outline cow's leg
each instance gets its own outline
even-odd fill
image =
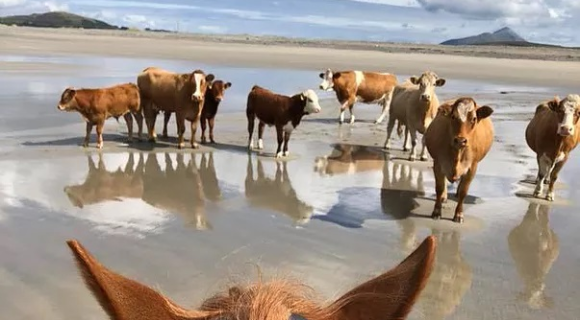
[[[131,113],[129,112],[124,115],[124,118],[126,122],[128,130],[128,142],[132,142],[133,138],[133,117]]]
[[[261,121],[260,120],[258,127],[258,149],[261,150],[264,148],[263,141],[263,135],[265,128],[265,123]]]
[[[284,139],[284,131],[282,126],[280,125],[276,125],[277,139],[278,146],[277,147],[276,154],[276,158],[281,158],[283,155],[282,150],[282,146]]]
[[[567,161],[568,160],[568,156],[567,155],[560,161],[555,163],[553,168],[552,169],[549,178],[549,184],[548,191],[546,196],[546,200],[549,201],[554,201],[555,197],[555,194],[554,189],[556,181],[558,177],[559,172]]]
[[[403,150],[404,152],[408,151],[408,146],[407,148],[408,141],[410,134],[408,127],[409,126],[405,126],[404,135],[405,135],[404,140],[402,151]]]
[[[380,116],[375,120],[375,124],[379,124],[382,123],[382,122],[389,112],[392,99],[393,95],[393,91],[390,91],[385,97],[382,102],[381,104],[382,106],[382,110]]]
[[[168,133],[167,126],[171,116],[171,112],[169,111],[165,111],[164,114],[164,123],[163,127],[162,136],[163,138],[167,138],[168,137]]]
[[[533,194],[534,197],[540,197],[540,196],[543,192],[544,180],[549,173],[549,172],[552,167],[552,161],[549,157],[544,154],[538,157],[537,156],[538,168],[538,174],[536,183],[536,187]]]
[[[153,106],[149,102],[147,106],[144,110],[144,115],[148,131],[148,140],[151,142],[156,142],[155,124],[156,119],[157,115],[157,111],[153,110]]]
[[[252,138],[254,130],[255,120],[255,116],[253,115],[247,114],[247,122],[248,120],[247,128],[249,137],[248,138],[248,151],[250,151],[252,150],[253,140]]]
[[[97,122],[96,126],[97,138],[97,147],[98,149],[102,149],[103,145],[103,139],[102,135],[104,126],[104,120],[102,121]]]
[[[289,155],[288,146],[289,141],[291,134],[291,132],[284,131],[284,139],[283,152],[283,156],[286,157]]]
[[[409,129],[411,140],[411,149],[409,157],[409,161],[415,161],[416,156],[416,152],[417,138],[417,132],[415,128],[410,128],[412,129]]]
[[[213,117],[208,120],[209,128],[209,138],[211,143],[215,143],[214,137],[214,133],[215,117]]]
[[[396,119],[391,115],[389,118],[389,120],[387,126],[387,135],[383,148],[386,150],[390,149],[390,141],[393,129],[394,129],[394,127]]]
[[[347,107],[349,109],[351,116],[350,123],[352,124],[354,121],[354,117],[352,113],[352,108],[355,102],[355,100],[354,96],[345,101],[341,101],[340,113],[339,120],[339,124],[343,124],[344,122],[344,115],[346,111]]]
[[[143,129],[143,114],[142,110],[137,111],[133,112],[133,115],[137,124],[138,130],[137,136],[138,140],[141,140],[142,139]]]
[[[463,206],[464,200],[467,195],[470,185],[477,171],[477,164],[474,164],[468,171],[461,179],[457,189],[457,204],[453,221],[457,223],[463,223],[464,220],[463,215]]]
[[[201,134],[201,143],[203,144],[207,143],[205,131],[206,132],[207,125],[206,121],[207,121],[206,117],[202,115],[200,118]]]
[[[85,138],[83,143],[83,147],[88,147],[90,139],[90,135],[92,131],[93,125],[92,123],[88,122],[86,122],[86,131]]]
[[[176,121],[178,132],[178,148],[181,149],[184,147],[184,143],[185,123],[185,117],[180,112],[176,112]]]
[[[422,143],[420,158],[421,161],[427,161],[428,159],[426,152],[426,146],[425,139],[425,135],[422,135],[421,143]]]
[[[195,149],[199,148],[199,145],[196,141],[196,135],[198,123],[200,120],[199,114],[193,121],[190,121],[191,137],[190,143],[192,148]]]
[[[352,125],[355,121],[354,111],[353,110],[354,106],[354,102],[349,105],[350,120],[349,123],[350,124]]]
[[[441,218],[441,213],[443,204],[447,198],[447,184],[445,180],[445,175],[441,169],[440,164],[436,161],[434,161],[433,168],[434,175],[435,179],[436,199],[433,212],[432,213],[432,219],[437,220]]]

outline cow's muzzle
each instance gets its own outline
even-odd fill
[[[574,132],[574,127],[570,126],[559,126],[558,130],[558,134],[562,136],[569,136],[573,134]]]
[[[192,101],[195,102],[201,102],[202,98],[202,97],[196,95],[192,95],[191,98]]]
[[[462,149],[466,147],[468,143],[468,142],[467,138],[461,137],[455,137],[453,141],[453,146],[457,149]]]
[[[431,98],[430,99],[430,95],[426,94],[422,94],[420,98],[421,98],[422,101],[429,102]]]

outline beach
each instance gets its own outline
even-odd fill
[[[530,197],[537,170],[535,156],[525,143],[524,130],[539,102],[576,92],[580,63],[572,61],[579,51],[537,48],[454,48],[406,44],[374,44],[295,40],[241,36],[219,36],[0,27],[0,164],[0,250],[0,308],[6,319],[101,319],[107,317],[80,279],[65,241],[74,237],[111,269],[156,288],[183,306],[194,307],[232,282],[257,279],[256,264],[266,276],[295,276],[314,288],[323,299],[332,300],[355,285],[396,265],[430,233],[439,236],[435,269],[409,319],[574,319],[580,310],[577,271],[580,255],[575,245],[580,239],[573,227],[580,222],[576,197],[580,195],[575,177],[580,171],[580,165],[573,151],[557,182],[556,200],[552,203]],[[382,150],[387,124],[372,124],[381,111],[378,105],[355,104],[356,123],[337,125],[339,103],[333,93],[318,91],[319,73],[329,68],[393,72],[402,80],[430,69],[448,82],[436,91],[441,100],[467,95],[493,108],[494,142],[491,151],[481,163],[466,200],[464,225],[451,223],[455,200],[445,205],[441,222],[429,219],[436,198],[431,162],[408,162],[396,134],[389,153]],[[144,141],[127,143],[125,122],[106,121],[103,150],[97,150],[94,130],[89,148],[81,148],[85,127],[79,114],[57,111],[59,96],[66,86],[95,87],[136,80],[136,75],[149,65],[186,73],[198,68],[233,83],[219,109],[215,131],[217,145],[202,145],[199,150],[177,150],[175,117],[169,122],[169,137],[152,144]],[[276,147],[274,128],[266,127],[263,152],[247,152],[245,98],[255,83],[287,95],[311,88],[318,92],[323,112],[305,117],[290,139],[290,157],[277,161],[272,157]],[[348,164],[323,158],[348,152],[357,161]],[[163,117],[157,116],[156,131],[161,132]],[[187,125],[186,140],[192,136]]]

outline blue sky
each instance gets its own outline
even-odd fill
[[[100,19],[115,24],[142,28],[147,27],[207,33],[228,33],[267,34],[302,37],[437,43],[452,38],[467,36],[495,30],[505,26],[510,26],[527,40],[555,44],[580,46],[580,35],[577,30],[580,19],[580,0],[166,0],[49,0],[0,0],[0,16],[5,15],[64,10]]]

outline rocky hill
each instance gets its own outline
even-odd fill
[[[491,33],[488,32],[473,36],[463,38],[453,39],[448,40],[441,43],[443,45],[482,45],[486,44],[509,43],[527,43],[527,41],[510,28],[506,27]]]
[[[120,27],[109,24],[100,20],[89,18],[66,12],[47,12],[47,13],[24,15],[20,15],[0,17],[0,24],[9,25],[34,27],[55,28],[73,28],[96,29],[114,30],[117,29],[128,29],[125,27]]]

